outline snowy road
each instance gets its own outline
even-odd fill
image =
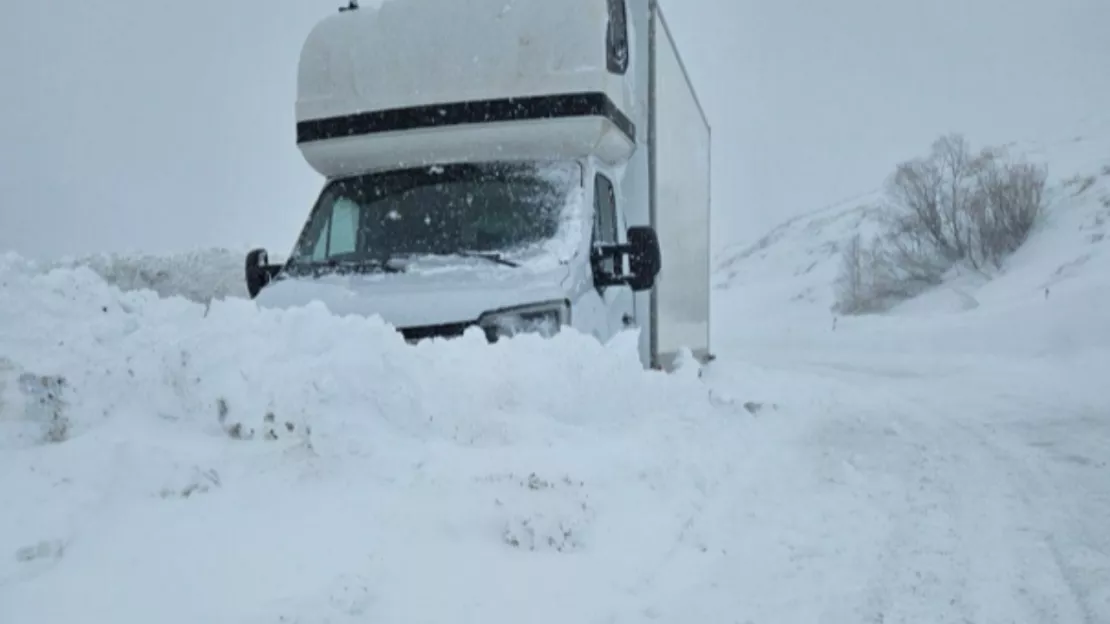
[[[767,427],[769,435],[753,465],[759,467],[759,477],[728,513],[740,536],[709,576],[732,580],[734,591],[718,594],[714,611],[740,614],[738,622],[1071,622],[1089,624],[1110,622],[1110,418],[1093,382],[1084,394],[1079,379],[1096,380],[1091,371],[1110,370],[1107,358],[1092,358],[1081,366],[1060,361],[1025,364],[956,360],[892,364],[875,358],[807,358],[798,353],[756,359],[782,362],[751,381],[752,386],[777,387],[784,402],[795,405],[762,419],[797,419],[791,427]],[[813,396],[808,410],[793,397]]]

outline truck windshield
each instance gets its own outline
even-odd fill
[[[451,256],[480,258],[515,267],[514,259],[540,250],[558,234],[581,183],[581,165],[573,161],[552,162],[453,164],[365,174],[329,182],[303,231],[292,256],[293,265],[309,266],[354,267],[366,271],[397,271],[395,260],[417,256]]]

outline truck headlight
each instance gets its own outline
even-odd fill
[[[570,323],[570,309],[567,301],[555,301],[488,312],[479,318],[478,324],[485,332],[490,342],[496,342],[499,338],[512,336],[524,333],[536,333],[544,337],[550,337],[558,333],[562,326]]]

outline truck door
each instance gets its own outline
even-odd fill
[[[618,200],[613,183],[605,174],[598,172],[595,176],[594,203],[595,202],[594,239],[597,244],[623,244],[626,240],[626,228],[624,224],[623,211],[618,209]],[[606,310],[606,317],[608,325],[608,338],[624,330],[635,326],[633,293],[629,285],[601,287],[599,291]],[[602,260],[602,269],[608,272],[623,273],[625,268],[613,266],[613,259]]]

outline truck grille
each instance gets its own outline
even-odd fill
[[[400,331],[408,343],[414,344],[423,340],[434,338],[456,338],[462,336],[467,329],[478,324],[471,322],[463,322],[438,325],[411,327],[401,328]]]

